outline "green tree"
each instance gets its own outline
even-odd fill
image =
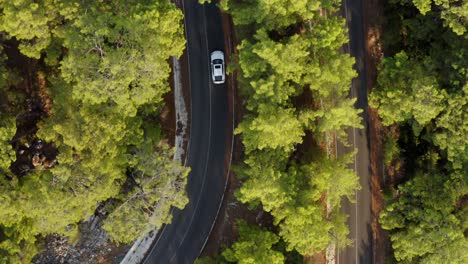
[[[460,208],[457,204],[460,198],[467,194],[466,181],[466,174],[455,173],[451,175],[443,175],[431,172],[427,173],[419,171],[409,182],[399,186],[396,199],[390,201],[380,216],[380,223],[384,229],[389,230],[395,257],[398,261],[426,263],[464,263],[468,256],[466,249],[468,245],[464,234],[466,230],[467,212],[465,208]]]
[[[315,137],[318,139],[324,140],[327,134],[336,133],[337,137],[344,142],[346,142],[347,133],[346,129],[350,127],[362,128],[361,119],[359,115],[364,110],[353,107],[357,99],[340,99],[338,100],[334,99],[329,102],[322,100],[319,109],[317,110],[304,109],[300,114],[300,119],[306,128],[311,129],[314,133]]]
[[[438,116],[440,112],[444,109],[443,103],[446,97],[446,92],[440,89],[437,80],[432,72],[428,70],[424,64],[431,64],[431,62],[419,62],[410,59],[406,53],[403,51],[390,58],[384,59],[378,79],[377,83],[377,87],[371,96],[370,102],[372,107],[378,108],[383,124],[388,125],[398,122],[409,121],[413,118],[422,127]]]
[[[319,150],[312,153],[319,158],[309,161],[296,151],[307,131],[312,131],[318,145],[322,145],[322,140],[336,133],[343,136],[347,127],[361,127],[359,115],[361,111],[354,108],[354,100],[348,99],[350,83],[357,73],[352,69],[354,59],[338,51],[347,41],[345,20],[329,14],[337,10],[340,1],[259,1],[221,1],[222,8],[232,14],[234,23],[246,37],[239,46],[238,66],[241,72],[240,87],[245,98],[247,113],[236,130],[236,134],[241,134],[246,154],[243,165],[236,169],[236,173],[243,182],[236,195],[241,202],[248,203],[251,207],[260,206],[266,211],[271,213],[282,237],[287,244],[286,249],[303,254],[312,254],[324,249],[331,241],[340,242],[340,246],[348,244],[345,217],[339,213],[340,200],[346,196],[351,197],[358,186],[357,178],[351,170],[346,169],[351,154],[342,160],[329,159]],[[322,199],[329,194],[331,209],[329,213]],[[312,98],[306,98],[311,90]],[[307,104],[297,102],[306,99]]]
[[[466,30],[466,3],[448,0],[405,0],[392,2],[387,12],[395,19],[388,26],[399,36],[386,41],[387,50],[396,54],[383,60],[378,78],[377,85],[371,95],[370,102],[372,106],[377,107],[385,125],[398,123],[400,138],[391,137],[386,155],[391,159],[395,152],[400,153],[399,158],[405,158],[403,165],[408,181],[398,186],[398,190],[388,199],[386,207],[379,218],[383,228],[389,230],[395,257],[399,261],[406,263],[464,263],[467,258],[466,225],[467,213],[461,204],[467,191],[466,184],[468,153],[466,146],[466,140],[468,128],[465,119],[467,103],[466,98],[466,38],[463,34]],[[415,14],[415,10],[406,4],[414,4],[422,14]],[[401,152],[396,144],[396,139],[400,144]],[[443,27],[449,26],[451,31]]]
[[[453,167],[457,169],[468,166],[468,119],[467,115],[468,111],[468,86],[466,83],[462,91],[455,94],[451,94],[446,103],[446,106],[440,117],[435,121],[439,129],[433,135],[433,141],[435,145],[446,151],[447,159],[453,163]]]
[[[296,249],[301,255],[313,254],[322,250],[325,249],[331,240],[331,234],[330,230],[333,228],[333,224],[325,220],[324,215],[324,210],[322,204],[311,204],[303,206],[296,206],[290,209],[286,214],[288,215],[280,225],[280,235],[288,244],[287,249],[290,250]]]
[[[0,255],[0,261],[3,263],[31,263],[32,260],[35,254],[39,252],[38,246],[36,244],[36,237],[29,232],[30,226],[27,221],[22,221],[20,226],[0,226],[2,229],[2,238],[0,241],[0,250],[9,254],[9,256],[6,256],[3,254]],[[17,230],[21,230],[20,232]]]
[[[11,164],[15,159],[15,152],[12,147],[11,142],[16,131],[16,127],[14,118],[9,117],[5,117],[0,112],[0,172],[4,172],[8,171]]]
[[[147,142],[142,149],[137,151],[134,156],[135,170],[131,177],[136,185],[133,191],[129,192],[123,203],[116,208],[108,217],[105,221],[103,227],[114,241],[128,244],[137,239],[144,234],[155,229],[159,229],[164,223],[170,223],[171,218],[170,211],[172,206],[182,209],[188,203],[188,199],[185,193],[185,186],[189,169],[183,166],[173,159],[174,152],[169,150],[168,146],[160,143],[156,148]]]
[[[298,187],[295,183],[295,179],[287,176],[286,168],[289,154],[280,149],[271,150],[266,148],[265,150],[258,150],[250,154],[244,161],[244,166],[237,168],[236,173],[241,179],[245,179],[242,186],[236,193],[236,197],[243,203],[249,203],[253,205],[257,205],[261,203],[264,210],[270,212],[275,209],[291,202]]]
[[[434,5],[434,12],[440,12],[440,16],[444,21],[444,25],[452,29],[456,34],[461,35],[465,33],[468,26],[467,20],[468,16],[468,5],[465,1],[449,0],[411,0],[411,1],[421,13],[424,15],[432,10],[432,5]],[[407,3],[409,0],[399,0],[403,3]]]
[[[224,0],[221,3],[221,7],[232,15],[233,19],[235,25],[242,25],[255,24],[268,30],[282,28],[295,23],[313,18],[318,11],[320,6],[320,2],[307,0],[293,1],[289,0],[285,1],[277,0],[270,1],[260,0],[245,2],[240,2]]]
[[[240,220],[236,223],[239,231],[239,238],[230,248],[225,250],[222,254],[227,261],[242,264],[258,264],[262,263],[267,264],[269,263],[276,264],[284,263],[284,256],[279,252],[272,249],[272,246],[279,242],[279,237],[273,233],[255,226],[248,225],[245,221]]]
[[[43,50],[50,44],[52,36],[52,29],[58,14],[58,9],[54,5],[58,1],[50,0],[43,0],[39,1],[27,0],[21,0],[17,1],[0,1],[0,31],[6,31],[12,37],[14,37],[20,41],[19,50],[25,55],[29,57],[39,59]]]
[[[296,250],[301,254],[312,254],[322,250],[333,240],[342,246],[349,244],[347,237],[348,232],[344,222],[345,217],[339,214],[340,204],[343,197],[353,200],[355,190],[360,189],[358,179],[353,171],[347,168],[355,153],[351,153],[336,160],[327,158],[323,156],[306,164],[292,166],[287,169],[288,154],[278,150],[252,152],[244,162],[247,165],[236,170],[237,174],[242,178],[247,178],[236,194],[241,202],[257,205],[261,204],[263,209],[273,215],[275,224],[279,224],[281,237],[288,243],[287,250]],[[330,210],[330,215],[327,215],[326,209],[323,205],[323,197],[326,197]]]
[[[2,95],[3,99],[0,99],[0,165],[0,179],[3,175],[2,174],[7,172],[11,163],[15,160],[15,153],[10,142],[13,138],[16,132],[16,125],[15,120],[12,116],[8,114],[6,102],[3,101],[6,96],[6,90],[8,85],[9,77],[10,77],[7,70],[3,65],[4,61],[7,57],[2,55],[3,50],[0,45],[0,92]]]
[[[300,254],[306,255],[310,255],[325,249],[332,240],[342,247],[349,244],[347,237],[348,231],[344,225],[345,217],[339,213],[341,201],[345,196],[352,202],[356,190],[360,189],[358,179],[354,172],[347,167],[355,153],[350,153],[338,159],[329,159],[323,156],[309,163],[290,169],[290,175],[293,174],[298,178],[297,186],[300,186],[295,193],[291,203],[273,212],[276,223],[284,218],[284,222],[280,222],[280,234],[288,244],[288,250],[296,249]],[[323,200],[324,196],[326,200],[327,208],[323,206]]]
[[[167,1],[154,1],[145,5],[128,2],[112,1],[110,5],[98,5],[78,15],[70,26],[66,27],[60,36],[64,39],[64,47],[68,49],[67,55],[61,63],[61,74],[64,80],[73,85],[73,96],[77,99],[94,104],[107,103],[115,103],[119,106],[121,111],[127,111],[129,115],[136,115],[138,106],[151,102],[161,102],[163,94],[170,90],[167,81],[170,71],[167,58],[175,55],[180,56],[184,47],[183,30],[181,25],[182,13]],[[111,15],[107,9],[118,11],[117,15]],[[125,9],[120,8],[119,5],[130,7]]]
[[[355,191],[360,189],[359,181],[357,176],[353,170],[347,167],[354,161],[355,152],[351,152],[336,159],[323,156],[313,162],[301,166],[302,171],[307,177],[312,188],[308,195],[309,198],[315,201],[319,201],[323,193],[326,193],[327,202],[331,209],[340,208],[342,198],[345,197],[350,201],[354,201],[354,197]]]
[[[245,40],[244,39],[238,49],[240,50],[239,59],[239,65],[243,74],[243,78],[248,79],[248,85],[242,88],[250,95],[247,106],[251,110],[262,102],[275,103],[281,105],[286,105],[290,97],[296,94],[298,89],[296,84],[300,84],[303,76],[307,71],[307,60],[309,55],[308,51],[310,44],[306,39],[298,35],[294,35],[279,42],[272,40],[268,35],[267,30],[261,29],[254,35],[255,43]]]
[[[49,167],[38,166],[20,178],[12,177],[6,178],[4,172],[16,155],[9,144],[16,130],[14,117],[19,108],[10,84],[21,79],[14,71],[0,69],[0,91],[3,97],[0,102],[0,205],[0,262],[28,263],[37,250],[36,243],[47,235],[55,233],[65,236],[76,236],[78,223],[93,214],[101,202],[114,198],[122,202],[106,221],[110,235],[116,241],[128,243],[151,226],[157,226],[170,221],[170,206],[182,208],[187,202],[184,190],[188,170],[172,160],[172,152],[165,147],[157,147],[161,137],[156,133],[149,131],[147,123],[154,122],[163,103],[162,95],[170,89],[167,80],[170,70],[167,60],[171,55],[180,55],[184,47],[181,11],[167,1],[69,1],[47,0],[37,1],[19,0],[15,1],[0,1],[0,28],[5,38],[15,37],[19,42],[19,50],[28,57],[45,59],[31,62],[35,66],[28,70],[34,71],[39,68],[48,74],[45,87],[53,100],[52,108],[37,122],[38,131],[28,136],[27,140],[39,138],[58,149],[59,154]],[[123,232],[124,218],[132,215],[131,234]],[[132,175],[136,188],[127,193],[122,186]],[[155,136],[152,142],[144,141],[151,136]],[[152,213],[140,211],[151,207]]]
[[[307,31],[305,37],[310,44],[310,56],[304,81],[312,91],[318,91],[318,97],[323,100],[340,98],[346,98],[349,93],[349,88],[351,80],[357,76],[357,72],[353,69],[354,59],[348,54],[342,53],[339,49],[348,42],[346,24],[344,18],[337,16],[331,17],[319,17],[310,27],[310,31]]]
[[[236,134],[242,134],[244,145],[247,153],[257,149],[261,150],[267,148],[275,149],[276,148],[281,148],[287,151],[292,150],[294,146],[293,144],[301,143],[304,132],[301,124],[294,114],[295,110],[291,108],[290,109],[278,108],[273,105],[261,105],[259,108],[258,117],[251,114],[246,115],[235,131]]]

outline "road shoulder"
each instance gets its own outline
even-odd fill
[[[378,221],[379,214],[384,207],[384,201],[382,191],[385,185],[383,165],[383,151],[382,146],[383,128],[379,117],[375,109],[368,107],[369,117],[369,128],[371,175],[372,207],[372,230],[374,263],[378,264],[385,263],[385,256],[389,254],[391,249],[389,241],[388,233],[382,229]],[[367,72],[367,92],[371,92],[376,83],[378,73],[377,68],[383,56],[381,40],[382,34],[382,26],[384,22],[383,0],[363,0],[363,18],[365,38],[366,39],[365,48],[365,60]]]

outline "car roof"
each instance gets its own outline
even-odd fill
[[[222,75],[223,73],[223,69],[222,65],[216,64],[217,67],[219,65],[220,67],[218,68],[214,67],[213,70],[213,74],[216,75]]]

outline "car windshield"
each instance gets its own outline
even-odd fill
[[[213,60],[213,64],[222,64],[222,60],[218,59],[214,59],[216,60]]]

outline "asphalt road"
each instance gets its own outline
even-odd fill
[[[357,97],[356,107],[363,109],[363,129],[348,129],[348,137],[352,147],[346,148],[340,145],[338,148],[338,154],[357,148],[358,152],[352,165],[360,180],[361,190],[356,192],[355,197],[356,203],[353,204],[346,200],[342,202],[342,211],[350,216],[346,222],[350,230],[349,238],[353,241],[353,245],[344,249],[337,255],[337,264],[360,263],[373,263],[372,241],[371,220],[371,177],[368,134],[367,91],[366,85],[367,81],[364,51],[364,33],[362,13],[362,0],[343,0],[343,8],[347,21],[349,31],[350,41],[348,48],[351,54],[356,60],[355,68],[359,75],[353,80],[350,95],[352,97]]]
[[[228,129],[233,127],[228,122],[228,95],[225,85],[215,85],[211,83],[209,55],[214,49],[224,50],[224,42],[220,12],[214,4],[199,5],[197,0],[184,0],[183,4],[184,8],[191,95],[191,122],[188,155],[188,165],[192,168],[188,179],[187,190],[190,202],[183,210],[174,209],[172,223],[164,227],[145,260],[144,263],[193,263],[203,248],[215,220],[225,189],[224,160],[228,139]]]

